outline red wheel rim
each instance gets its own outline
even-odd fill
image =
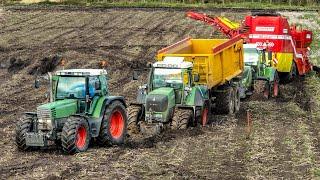
[[[278,81],[274,81],[274,91],[273,92],[275,97],[279,96],[278,95],[279,89],[279,85]]]
[[[205,126],[207,124],[208,120],[208,108],[206,108],[203,110],[202,121],[202,126]]]
[[[110,125],[110,132],[112,137],[117,139],[117,138],[121,137],[122,133],[123,135],[124,125],[124,119],[120,111],[114,111],[111,116]]]
[[[80,126],[77,131],[76,140],[76,146],[80,149],[81,149],[85,146],[86,142],[87,134],[86,128],[84,126]]]

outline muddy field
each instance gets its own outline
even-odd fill
[[[92,178],[121,179],[243,179],[312,179],[320,176],[320,143],[319,139],[320,125],[320,103],[319,79],[314,76],[299,78],[295,82],[281,86],[282,93],[279,98],[268,101],[246,100],[242,105],[241,112],[234,116],[214,116],[209,126],[204,128],[192,128],[185,131],[167,132],[154,137],[140,138],[129,138],[123,147],[99,147],[93,144],[87,152],[72,156],[64,155],[61,150],[54,147],[45,150],[30,152],[19,152],[14,145],[14,127],[21,114],[26,111],[33,111],[37,104],[45,101],[45,89],[35,90],[32,86],[36,75],[59,69],[59,55],[66,60],[66,68],[96,68],[101,60],[107,60],[110,79],[109,84],[113,94],[126,96],[128,102],[133,101],[138,85],[144,82],[131,81],[132,68],[143,67],[148,62],[153,62],[156,51],[165,46],[189,36],[197,38],[209,38],[215,34],[207,25],[187,19],[182,11],[155,9],[133,9],[75,10],[69,11],[65,9],[17,10],[0,10],[0,148],[0,174],[3,179],[37,178],[60,179]],[[222,14],[234,20],[241,20],[248,12],[229,12],[207,11],[212,14]],[[310,20],[299,21],[305,14],[283,12],[294,20],[310,25]],[[251,111],[253,124],[250,131],[247,127],[246,114],[247,110]],[[318,14],[309,13],[316,18]]]

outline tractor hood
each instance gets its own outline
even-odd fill
[[[146,111],[149,111],[162,112],[166,111],[168,107],[168,103],[170,102],[174,102],[175,101],[175,97],[174,90],[173,88],[162,87],[164,88],[159,88],[154,90],[147,95],[146,100]]]
[[[71,115],[76,114],[78,108],[77,101],[79,100],[73,99],[63,99],[65,100],[60,100],[42,105],[38,107],[38,112],[42,110],[51,110],[52,114],[52,117],[56,119],[57,118],[67,117]]]

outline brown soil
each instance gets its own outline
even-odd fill
[[[59,148],[53,147],[43,150],[27,152],[18,152],[14,142],[14,126],[24,111],[33,111],[39,103],[45,102],[45,88],[33,89],[33,82],[36,75],[40,75],[49,70],[56,70],[62,67],[57,66],[62,57],[67,60],[66,68],[96,68],[101,60],[108,60],[109,84],[113,95],[125,95],[128,102],[133,101],[137,88],[143,81],[132,81],[131,74],[133,68],[145,66],[149,62],[153,62],[156,51],[165,46],[189,36],[197,38],[209,38],[213,30],[202,23],[187,19],[183,11],[142,9],[108,9],[103,11],[61,10],[8,10],[1,14],[0,29],[0,133],[1,137],[0,144],[0,178],[18,179],[23,178],[74,179],[78,178],[137,179],[145,178],[150,179],[266,179],[313,179],[319,170],[319,126],[320,116],[311,116],[310,112],[319,111],[318,107],[308,103],[314,99],[305,86],[309,79],[298,79],[294,82],[281,87],[282,93],[278,99],[272,99],[268,101],[250,100],[243,101],[240,113],[235,116],[214,116],[210,125],[205,128],[191,128],[185,131],[167,131],[157,136],[144,138],[129,138],[122,147],[100,147],[93,144],[87,152],[72,156],[64,155]],[[251,111],[253,124],[250,133],[247,128],[246,113],[247,109]],[[240,20],[248,12],[223,14],[232,19]],[[220,14],[212,11],[207,13]]]

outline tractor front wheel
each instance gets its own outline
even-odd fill
[[[86,151],[88,148],[90,140],[90,137],[89,126],[87,122],[83,117],[72,116],[67,119],[67,120],[63,127],[61,135],[61,144],[64,152],[65,152],[69,154],[73,154]]]
[[[119,101],[114,101],[106,108],[101,127],[99,135],[97,139],[99,144],[102,145],[118,145],[123,143],[127,132],[127,118],[125,106]]]
[[[21,118],[16,127],[16,131],[15,133],[16,137],[15,138],[18,149],[24,151],[30,150],[30,146],[28,146],[26,145],[26,141],[25,137],[27,132],[31,132],[32,128],[32,118],[30,117],[25,116]]]
[[[139,119],[142,113],[142,108],[139,106],[132,105],[130,106],[129,106],[127,114],[128,114],[128,133],[129,135],[138,134],[140,132],[140,128],[138,124],[141,120]]]
[[[193,116],[193,111],[189,109],[176,109],[174,115],[172,119],[172,126],[171,124],[172,129],[176,130],[179,129],[187,129],[188,125],[192,120]]]

